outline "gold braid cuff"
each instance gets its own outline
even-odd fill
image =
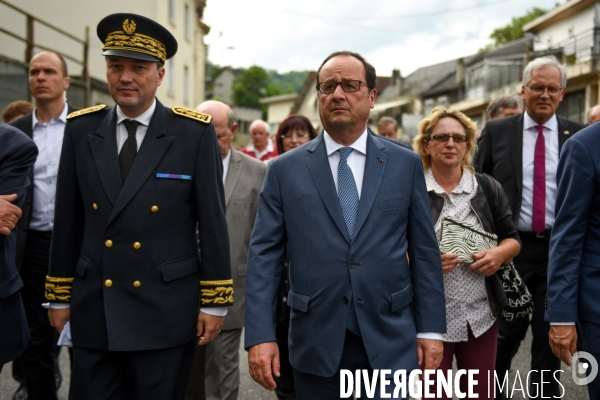
[[[105,44],[102,49],[103,51],[110,50],[125,50],[143,53],[153,56],[164,62],[166,59],[166,47],[159,41],[146,35],[135,33],[129,36],[122,31],[116,31],[109,34],[105,40]]]
[[[233,304],[233,279],[228,280],[200,281],[201,291],[201,304],[204,305],[229,306]]]
[[[62,278],[46,276],[45,293],[45,297],[48,301],[52,302],[61,303],[69,303],[71,296],[71,291],[73,280],[73,278]]]

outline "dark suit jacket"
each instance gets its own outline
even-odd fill
[[[15,264],[16,236],[17,232],[13,231],[8,237],[0,234],[0,366],[19,356],[26,346],[29,340],[29,332],[19,290],[23,285]],[[17,194],[17,199],[13,204],[21,208],[25,200],[25,194],[29,185],[28,173],[36,159],[38,152],[37,148],[31,139],[15,128],[0,123],[0,195]]]
[[[287,249],[289,249],[291,291],[288,296],[288,304],[291,308],[289,351],[291,364],[296,370],[321,376],[331,376],[337,371],[343,349],[350,298],[354,298],[356,312],[363,340],[372,368],[413,369],[417,367],[416,332],[445,332],[445,305],[439,249],[432,225],[422,163],[418,154],[376,137],[369,130],[363,184],[354,232],[354,239],[350,240],[342,214],[322,134],[315,139],[274,159],[268,166],[250,246],[247,274],[245,347],[276,340],[275,323],[277,295]]]
[[[222,329],[241,329],[244,325],[245,302],[246,269],[249,243],[257,211],[259,197],[267,167],[265,163],[260,161],[232,148],[230,162],[224,186],[225,190],[226,213],[230,242],[230,254],[235,297],[235,303],[229,309]]]
[[[586,321],[600,326],[600,239],[600,124],[595,124],[576,134],[563,148],[558,168],[557,179],[558,185],[556,207],[556,221],[551,235],[548,274],[548,283],[546,319],[552,322],[569,322]]]
[[[474,166],[478,172],[490,175],[501,184],[508,197],[514,224],[517,225],[521,209],[523,182],[522,160],[523,154],[523,127],[524,113],[514,116],[488,121],[485,126],[478,145],[478,150],[474,159]],[[559,152],[565,141],[578,131],[586,126],[557,116],[558,120]]]
[[[168,348],[188,343],[195,338],[200,288],[204,307],[231,305],[232,297],[228,234],[225,213],[221,158],[213,125],[175,114],[157,101],[156,108],[127,180],[123,185],[120,172],[116,136],[116,109],[106,109],[69,120],[66,127],[58,175],[54,232],[51,250],[49,278],[74,278],[70,298],[65,298],[58,292],[46,293],[50,301],[70,301],[72,338],[75,346],[112,351],[132,351]],[[199,261],[195,232],[198,224],[201,256]],[[160,174],[173,174],[166,178]]]
[[[34,179],[33,176],[33,168],[31,168],[29,174],[29,180],[31,184],[28,189],[22,210],[23,211],[22,218],[18,221],[16,259],[18,270],[21,270],[22,262],[25,250],[26,240],[32,211]],[[24,132],[29,137],[33,139],[32,113],[28,113],[9,124]],[[67,114],[68,114],[78,109],[76,109],[67,104]]]

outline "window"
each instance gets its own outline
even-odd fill
[[[184,30],[185,36],[186,38],[190,38],[190,13],[190,9],[188,4],[186,4],[184,10]]]
[[[174,62],[172,58],[168,60],[167,61],[167,87],[169,94],[173,94],[174,92]]]
[[[189,102],[189,70],[188,66],[184,66],[184,88],[183,86],[184,101],[187,105]]]
[[[169,18],[171,22],[175,22],[175,4],[176,0],[169,0]]]

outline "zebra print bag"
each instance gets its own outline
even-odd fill
[[[455,253],[466,264],[470,264],[474,262],[472,254],[478,253],[486,249],[497,247],[497,235],[488,232],[470,223],[449,216],[445,216],[442,221],[441,232],[441,239],[439,245],[441,253]]]
[[[497,235],[488,232],[474,225],[446,215],[442,221],[441,238],[439,245],[441,253],[455,253],[466,264],[474,263],[472,254],[478,253],[486,249],[497,247]],[[534,310],[532,297],[527,287],[521,279],[512,261],[511,263],[502,265],[495,274],[494,278],[500,281],[501,287],[494,294],[499,305],[501,305],[500,318],[510,322],[517,318],[528,317]]]

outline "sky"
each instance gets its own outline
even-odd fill
[[[407,76],[417,68],[474,54],[478,49],[491,42],[489,36],[494,29],[510,23],[513,17],[521,16],[534,7],[552,9],[558,0],[304,0],[300,1],[282,0],[207,0],[203,21],[212,28],[205,41],[208,46],[208,59],[214,64],[244,68],[255,65],[282,73],[294,70],[316,70],[324,58],[333,51],[348,50],[360,53],[376,68],[378,76],[391,76],[392,69],[400,69],[402,76]]]

